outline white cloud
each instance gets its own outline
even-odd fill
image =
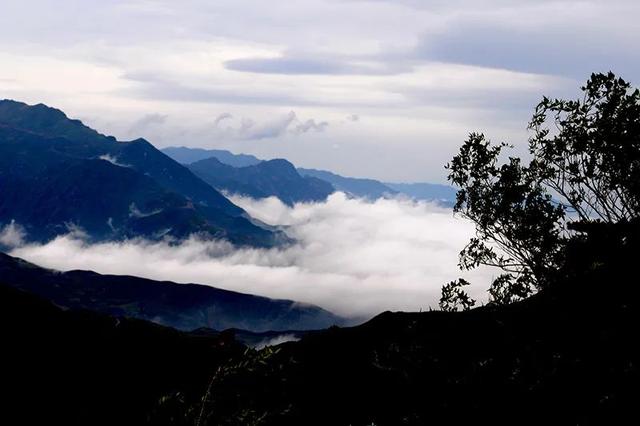
[[[12,220],[11,222],[0,230],[0,246],[15,247],[23,245],[25,240],[26,234],[25,230],[21,226],[17,224]]]
[[[298,341],[299,338],[292,334],[283,334],[285,335],[280,335],[276,337],[259,342],[257,345],[253,346],[253,348],[259,350],[263,349],[268,346],[274,346],[282,344],[287,342],[291,342]]]
[[[457,266],[458,253],[473,232],[473,225],[453,217],[451,211],[425,203],[416,203],[405,200],[379,200],[373,203],[347,198],[342,194],[333,194],[326,203],[300,204],[290,208],[273,198],[258,201],[234,196],[233,201],[245,208],[251,215],[267,223],[283,226],[298,243],[286,248],[266,250],[260,249],[235,249],[225,242],[205,242],[193,238],[179,245],[134,241],[119,243],[89,244],[74,236],[61,237],[45,245],[26,245],[13,250],[12,254],[46,267],[62,269],[89,269],[104,273],[139,275],[155,279],[202,283],[222,288],[277,298],[286,298],[316,304],[346,316],[371,316],[385,310],[417,310],[437,307],[441,285],[460,276]],[[477,285],[472,290],[473,294],[483,297],[491,271],[476,271],[465,276]]]
[[[127,167],[127,168],[131,167],[131,165],[125,164],[119,162],[117,157],[115,157],[109,154],[104,154],[99,157],[100,160],[103,160],[120,167]]]

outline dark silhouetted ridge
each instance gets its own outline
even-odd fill
[[[181,284],[165,281],[161,282],[129,276],[103,275],[88,271],[59,272],[41,268],[17,258],[0,253],[0,281],[7,285],[36,294],[51,301],[60,307],[92,310],[115,316],[123,316],[147,320],[186,331],[204,327],[219,330],[234,328],[257,332],[318,329],[346,323],[344,319],[316,306],[287,300],[272,299],[195,284]]]

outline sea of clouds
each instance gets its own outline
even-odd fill
[[[462,276],[475,283],[469,291],[482,300],[493,271],[479,270],[461,274],[458,268],[458,253],[475,231],[472,224],[453,215],[452,211],[434,204],[403,199],[380,199],[374,202],[349,198],[341,193],[334,193],[326,202],[303,204],[288,207],[275,198],[257,200],[235,196],[230,198],[254,217],[268,224],[282,227],[297,243],[287,247],[270,249],[238,248],[224,242],[192,238],[178,245],[140,240],[89,244],[81,233],[72,233],[59,237],[46,244],[25,244],[16,225],[7,226],[0,236],[15,246],[9,253],[42,266],[62,270],[83,269],[112,274],[125,274],[184,283],[192,282],[275,298],[285,298],[319,305],[341,315],[365,319],[385,310],[423,310],[437,308],[441,285]]]

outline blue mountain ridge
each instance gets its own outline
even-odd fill
[[[226,150],[179,147],[170,147],[162,149],[162,152],[182,164],[190,164],[210,158],[216,158],[223,163],[235,167],[244,167],[258,164],[263,161],[252,155],[244,154],[234,154]]]
[[[161,150],[167,155],[178,161],[188,165],[191,170],[214,187],[232,192],[236,192],[258,198],[273,195],[277,196],[288,205],[292,199],[301,198],[300,194],[294,196],[282,185],[278,191],[265,191],[259,188],[261,184],[268,182],[273,177],[264,171],[258,176],[253,176],[250,183],[248,178],[238,176],[246,174],[225,166],[236,168],[256,167],[265,162],[252,155],[242,154],[235,154],[226,150],[210,150],[198,148],[178,147],[169,147]],[[304,178],[314,178],[329,183],[334,190],[343,192],[350,196],[373,201],[377,199],[402,195],[415,200],[435,202],[443,206],[451,207],[455,202],[456,190],[447,185],[428,183],[398,183],[382,182],[374,179],[350,177],[346,177],[329,171],[300,167],[296,169],[299,175]],[[281,168],[271,167],[274,173],[281,172],[292,163],[280,163]],[[306,198],[313,201],[318,201],[322,199],[309,192]],[[286,161],[279,158],[277,161]],[[213,157],[217,162],[211,161]]]
[[[283,159],[278,159],[263,161],[257,164],[243,167],[234,167],[223,163],[213,156],[188,165],[189,170],[216,189],[231,193],[247,195],[256,198],[263,198],[276,195],[284,204],[291,205],[300,202],[324,201],[329,195],[335,191],[334,187],[326,181],[312,177],[301,176],[291,163]]]
[[[62,111],[40,104],[35,106],[4,99],[0,104],[0,225],[14,221],[24,227],[31,239],[43,241],[68,232],[70,228],[79,228],[96,240],[143,236],[149,238],[173,237],[180,238],[197,233],[209,238],[222,238],[237,244],[260,246],[271,246],[286,240],[285,236],[257,225],[248,214],[186,168],[161,152],[143,138],[128,142],[118,142],[115,138],[103,135],[76,120],[69,119]]]

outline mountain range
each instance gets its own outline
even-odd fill
[[[35,294],[52,302],[57,306],[67,309],[86,309],[114,316],[136,318],[187,331],[203,328],[222,330],[234,328],[255,332],[322,329],[334,325],[344,325],[348,321],[316,306],[287,300],[277,300],[219,289],[204,285],[163,282],[129,276],[102,275],[89,271],[75,271],[63,272],[45,269],[0,252],[0,283]]]
[[[298,201],[320,201],[327,197],[321,194],[330,190],[326,184],[320,193],[313,189],[319,187],[318,181],[311,187],[292,173],[293,164],[283,159],[263,161],[254,156],[245,154],[235,154],[226,150],[212,150],[183,147],[169,147],[162,150],[165,154],[186,165],[195,173],[215,187],[224,190],[254,197],[276,196],[288,204]],[[313,178],[330,185],[332,191],[341,191],[352,197],[361,198],[371,201],[381,198],[400,196],[422,201],[435,202],[443,206],[450,207],[455,203],[456,190],[448,185],[425,183],[390,183],[366,178],[346,177],[329,171],[297,167],[296,171],[301,178]],[[290,175],[287,185],[281,185],[281,178],[277,176]],[[268,170],[260,168],[261,163],[271,163]],[[223,168],[218,162],[234,168]],[[277,186],[271,187],[274,182]]]
[[[232,334],[205,335],[182,332],[145,321],[111,316],[84,310],[62,309],[39,297],[2,284],[0,275],[0,333],[2,337],[3,361],[0,366],[2,409],[0,413],[0,423],[7,425],[59,424],[64,425],[134,425],[151,424],[148,417],[156,411],[164,409],[162,401],[169,396],[196,398],[204,392],[211,377],[221,365],[241,356],[246,350],[245,346],[235,341]],[[170,424],[166,420],[158,424]]]
[[[76,120],[69,119],[62,111],[40,104],[32,106],[20,102],[5,100],[0,102],[0,225],[14,221],[25,229],[30,240],[45,241],[78,228],[95,240],[137,237],[154,238],[172,237],[180,239],[195,233],[210,238],[223,238],[237,244],[272,246],[286,239],[283,235],[267,229],[213,188],[193,174],[190,170],[159,151],[144,138],[124,143],[99,133]]]
[[[187,166],[193,173],[215,188],[229,193],[246,195],[255,198],[263,198],[271,196],[279,198],[284,204],[291,205],[298,202],[313,202],[324,201],[329,195],[335,191],[332,185],[325,181],[314,177],[301,176],[291,163],[283,159],[277,159],[259,162],[258,164],[240,167],[235,167],[223,163],[215,157],[197,161]]]
[[[394,190],[411,198],[418,200],[435,201],[444,206],[452,207],[455,203],[457,191],[456,189],[447,185],[428,183],[395,183],[385,182],[386,186]]]
[[[324,180],[332,184],[335,189],[343,192],[350,196],[362,198],[372,201],[378,199],[397,195],[399,193],[386,185],[379,181],[372,179],[345,177],[328,171],[312,169],[298,168],[300,174],[304,176],[313,177]]]
[[[201,160],[212,158],[216,158],[223,163],[235,167],[243,167],[255,165],[263,161],[252,155],[244,154],[234,154],[227,150],[209,149],[182,147],[169,147],[162,149],[162,152],[182,164],[188,165]]]

